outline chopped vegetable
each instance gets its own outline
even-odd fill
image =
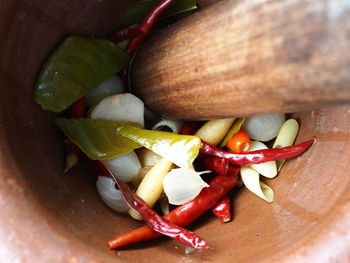
[[[119,126],[119,131],[120,135],[124,136],[135,142],[140,144],[145,147],[160,155],[180,167],[184,168],[188,168],[192,166],[193,160],[197,157],[201,143],[199,138],[195,136],[178,135],[176,134],[160,131],[152,131],[139,128],[134,126],[129,125]]]
[[[70,36],[53,52],[43,67],[38,78],[34,92],[34,100],[45,109],[51,110],[57,112],[64,110],[91,90],[96,87],[104,81],[127,66],[129,62],[129,57],[115,44],[105,39],[87,38],[75,36]]]
[[[127,27],[131,25],[136,23],[140,23],[144,18],[152,9],[155,5],[162,0],[142,0],[144,1],[139,1],[132,4],[128,6],[118,18],[117,21],[117,27],[120,28]],[[163,18],[190,11],[197,9],[196,0],[176,0],[173,5],[170,6],[168,10],[165,11],[161,18]]]
[[[104,176],[98,176],[96,184],[97,191],[100,197],[106,205],[115,211],[119,213],[125,213],[127,212],[129,208],[120,190],[116,189],[115,184],[116,186],[116,184],[112,178]]]
[[[259,177],[259,173],[257,172],[253,169],[249,167],[242,167],[240,172],[244,185],[252,192],[261,198],[268,202],[272,202],[274,198],[274,193],[272,189],[262,182],[260,181]]]
[[[248,117],[245,121],[243,127],[248,134],[249,134],[250,138],[259,141],[264,141],[262,142],[268,141],[276,137],[279,130],[285,120],[285,115],[283,114],[266,114],[268,115],[263,115]]]
[[[248,151],[248,150],[250,146],[250,139],[247,133],[242,129],[240,129],[237,133],[236,132],[228,142],[226,146],[227,146],[227,148],[234,152],[239,153]]]
[[[199,137],[203,140],[208,142],[208,143],[216,145],[220,143],[223,140],[230,129],[235,119],[219,119],[215,120],[211,120],[207,122],[197,131],[195,135]]]
[[[185,203],[194,199],[200,192],[204,187],[208,187],[209,185],[203,181],[200,175],[204,173],[209,173],[212,171],[197,172],[192,169],[184,168],[176,168],[178,169],[173,169],[164,177],[163,182],[164,191],[168,199],[170,204],[177,205],[181,205]]]
[[[229,175],[219,175],[211,180],[208,187],[203,188],[199,195],[197,197],[183,205],[177,207],[168,214],[163,217],[179,226],[186,226],[195,220],[212,207],[234,187],[237,181],[237,175],[239,171],[237,167],[235,174]],[[108,242],[109,248],[114,249],[135,243],[160,237],[161,235],[150,228],[150,227],[146,226],[141,228],[135,229],[123,234],[117,236]]]
[[[141,167],[141,165],[137,156],[132,150],[130,153],[110,159],[101,161],[111,172],[115,174],[118,179],[121,180],[126,183],[131,182],[138,179],[139,174]]]
[[[236,134],[241,128],[244,123],[245,119],[246,118],[238,118],[234,123],[229,131],[220,145],[220,149],[221,148],[225,147],[234,134]]]
[[[131,123],[123,123],[115,121],[105,120],[79,119],[70,119],[58,118],[55,121],[59,126],[67,137],[73,141],[90,159],[99,160],[110,159],[128,153],[137,148],[143,146],[166,158],[177,165],[185,168],[190,167],[193,161],[197,157],[201,143],[199,137],[180,135],[159,131],[151,131],[136,127],[139,124]]]
[[[71,119],[57,118],[55,121],[67,137],[72,141],[92,160],[100,160],[109,159],[126,154],[137,148],[142,146],[120,135],[118,131],[120,124],[119,122],[106,120],[78,119]]]
[[[293,119],[290,119],[283,123],[283,124],[280,130],[274,143],[273,148],[279,148],[293,145],[299,129],[299,126],[297,121]],[[284,160],[279,160],[281,161],[277,161],[277,167],[278,171],[281,169],[284,162]]]
[[[144,177],[139,186],[136,192],[137,195],[141,198],[152,208],[161,195],[163,191],[163,186],[162,182],[167,173],[172,169],[173,165],[171,162],[163,158],[157,164],[152,167]],[[131,210],[129,213],[133,218],[139,220],[143,220],[138,214]]]
[[[117,184],[123,196],[129,207],[142,216],[144,220],[155,233],[165,235],[175,239],[187,246],[190,246],[197,249],[208,249],[209,247],[204,240],[194,233],[182,228],[162,217],[149,207],[139,196],[132,192],[127,184],[121,181],[114,176],[108,169],[104,169],[104,171],[108,172],[108,176],[112,178]]]
[[[122,81],[120,77],[116,75],[112,75],[111,77],[107,79],[98,86],[87,93],[85,97],[85,101],[87,106],[91,106],[96,105],[102,101],[105,98],[109,96],[119,94],[125,92],[125,88]]]
[[[125,94],[120,94],[107,97],[102,100],[94,109],[91,114],[91,119],[96,119],[113,120],[123,122],[132,122],[139,123],[144,128],[144,103],[138,98],[134,95],[130,93],[123,93]]]

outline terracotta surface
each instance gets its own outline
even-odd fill
[[[192,227],[212,246],[211,250],[185,255],[183,247],[167,238],[116,252],[109,251],[104,242],[117,234],[140,225],[125,216],[116,215],[102,203],[96,194],[94,177],[83,167],[77,167],[65,176],[60,175],[63,168],[63,152],[60,133],[52,122],[53,114],[43,111],[32,102],[31,96],[36,74],[49,52],[69,33],[88,35],[107,36],[110,32],[117,13],[127,1],[102,0],[70,1],[24,1],[2,0],[0,7],[0,208],[0,262],[165,262],[216,262],[319,262],[350,262],[350,179],[349,175],[350,161],[350,107],[345,106],[295,115],[302,125],[298,142],[315,136],[318,143],[302,156],[286,163],[280,175],[267,183],[275,189],[276,201],[272,204],[268,204],[244,190],[238,192],[235,199],[235,218],[233,222],[223,225],[209,215]]]

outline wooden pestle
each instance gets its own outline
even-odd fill
[[[192,119],[207,119],[243,116],[266,113],[307,111],[331,105],[350,103],[350,0],[313,1],[295,0],[262,0],[258,1],[238,0],[226,0],[211,5],[163,30],[148,40],[138,53],[133,63],[132,86],[133,92],[141,98],[151,110],[171,118]]]

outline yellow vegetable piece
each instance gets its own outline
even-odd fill
[[[268,202],[272,202],[274,199],[274,193],[272,189],[268,186],[262,182],[261,182],[259,178],[260,176],[258,172],[257,172],[253,169],[249,167],[242,167],[240,171],[242,180],[244,184],[250,191],[258,196]]]
[[[279,132],[274,143],[273,148],[280,148],[289,146],[293,145],[294,142],[296,137],[299,130],[299,126],[297,121],[294,119],[290,119],[286,121],[285,121],[281,127]],[[286,160],[281,160],[276,162],[278,171],[280,171],[281,168],[285,161]]]
[[[218,144],[223,140],[230,129],[235,120],[234,118],[230,119],[223,119],[211,120],[207,122],[196,132],[195,136],[199,137],[205,141],[214,145]]]
[[[167,174],[173,167],[173,163],[165,159],[161,159],[157,164],[153,166],[145,176],[137,189],[136,194],[140,197],[151,207],[154,205],[161,195],[163,191],[163,179]],[[130,209],[129,213],[133,218],[139,220],[143,219],[137,213]]]

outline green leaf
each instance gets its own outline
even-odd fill
[[[45,109],[51,110],[57,112],[64,110],[77,100],[111,76],[128,66],[129,62],[129,56],[116,45],[108,40],[100,39],[87,38],[76,36],[70,36],[53,52],[43,67],[39,75],[34,92],[34,100]]]
[[[142,0],[144,1],[139,1],[132,4],[127,7],[118,18],[116,28],[122,28],[130,26],[130,25],[140,23],[144,18],[160,0]],[[196,0],[176,0],[164,13],[160,18],[164,18],[172,16],[197,9]]]
[[[118,134],[118,130],[120,123],[114,121],[106,120],[84,119],[69,119],[59,118],[55,120],[56,124],[60,127],[64,134],[78,146],[90,159],[99,160],[109,159],[126,154],[137,148],[143,147],[141,145]],[[134,123],[131,125],[139,125]]]
[[[201,143],[200,139],[195,136],[180,135],[167,132],[147,130],[140,128],[138,124],[132,123],[125,123],[116,121],[92,119],[66,119],[60,118],[55,120],[67,137],[80,147],[83,152],[90,158],[96,160],[108,159],[123,155],[137,148],[143,146],[151,150],[179,166],[185,168],[191,167],[193,160],[197,157]]]

